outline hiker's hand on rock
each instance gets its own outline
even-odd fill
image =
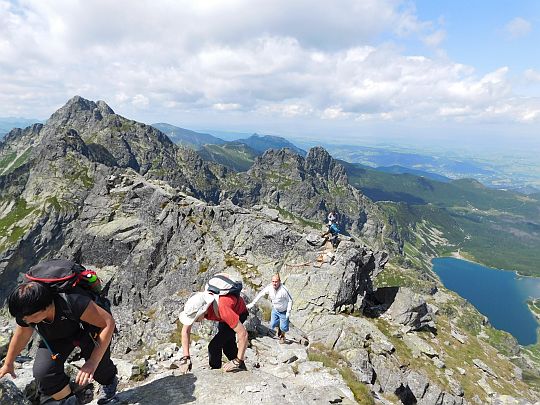
[[[246,305],[246,307],[249,311],[252,307],[253,309],[254,304],[252,303],[250,303]]]
[[[94,373],[97,368],[97,364],[91,360],[87,360],[78,372],[76,377],[75,382],[80,385],[86,385],[93,381],[93,377]]]
[[[192,368],[192,364],[191,360],[189,356],[184,356],[178,363],[178,369],[180,374],[187,374]]]
[[[16,378],[16,375],[14,371],[14,364],[12,363],[5,363],[0,369],[0,378],[4,377],[5,375],[9,374],[14,378]]]

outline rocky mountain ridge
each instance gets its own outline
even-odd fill
[[[4,298],[16,281],[19,272],[41,259],[59,257],[77,260],[98,271],[108,281],[106,289],[120,330],[114,344],[114,354],[127,362],[152,355],[163,342],[178,342],[179,325],[177,316],[190,293],[201,289],[210,276],[223,270],[244,281],[246,297],[250,298],[269,281],[271,274],[278,270],[296,301],[291,320],[309,342],[310,360],[335,358],[334,364],[283,366],[282,383],[302,378],[309,369],[337,367],[364,387],[363,398],[381,403],[436,404],[486,403],[503,395],[524,398],[522,403],[533,402],[539,395],[523,381],[519,369],[481,337],[471,336],[451,317],[456,297],[435,288],[425,297],[407,288],[374,288],[374,280],[382,274],[389,255],[381,248],[395,246],[385,238],[393,229],[372,202],[348,185],[346,173],[323,148],[313,148],[305,159],[287,150],[266,152],[246,174],[231,173],[222,167],[204,163],[195,152],[178,147],[157,130],[116,115],[104,102],[92,102],[76,96],[42,125],[11,132],[0,146],[0,161],[5,163],[0,180],[0,298]],[[325,213],[333,207],[343,213],[342,224],[354,237],[343,237],[335,250],[320,234]],[[264,343],[264,311],[254,312],[246,324],[252,335],[252,348]],[[247,403],[258,397],[257,391],[246,395],[251,373],[244,373],[240,380],[228,380],[244,391]],[[177,398],[178,403],[205,401],[198,390],[196,396]],[[203,340],[210,334],[211,324],[193,330]],[[186,378],[212,378],[203,369]],[[255,352],[247,363],[257,369]],[[253,384],[262,384],[263,376],[255,375]],[[266,384],[271,387],[279,382],[271,377]],[[319,380],[307,380],[314,390]],[[320,403],[331,401],[318,393]],[[301,397],[301,389],[290,394]],[[340,401],[352,400],[348,393]]]

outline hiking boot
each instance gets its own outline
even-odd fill
[[[106,404],[115,399],[118,384],[118,380],[117,376],[115,376],[113,382],[110,384],[101,386],[99,392],[97,399],[97,404],[102,405],[102,404]]]
[[[281,337],[280,335],[279,342],[281,344],[285,344],[286,342],[285,335],[286,334],[282,332]]]

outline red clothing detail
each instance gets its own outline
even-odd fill
[[[225,322],[230,328],[234,329],[237,325],[239,321],[239,315],[247,311],[246,305],[243,298],[232,295],[219,296],[218,306],[219,318],[214,312],[213,304],[211,305],[205,315],[205,319],[222,322]]]

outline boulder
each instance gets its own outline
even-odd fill
[[[474,365],[489,375],[493,377],[497,378],[497,374],[487,365],[481,360],[479,359],[473,359],[472,361]]]
[[[408,288],[401,287],[397,293],[393,302],[384,315],[393,321],[409,327],[413,330],[432,330],[436,329],[435,322],[435,317],[423,298]]]
[[[417,401],[423,398],[429,385],[429,379],[423,375],[414,371],[407,373],[406,380],[407,385]]]
[[[364,349],[359,348],[341,352],[349,362],[350,366],[356,377],[359,381],[365,384],[372,384],[374,377],[374,371],[369,359],[369,355],[368,351]]]
[[[11,328],[5,328],[0,335],[0,358],[4,358],[7,353],[7,351],[11,338],[12,334],[11,332]]]
[[[13,404],[22,405],[30,405],[30,402],[24,397],[23,392],[19,390],[15,384],[11,381],[5,378],[0,380],[0,405],[15,405]]]

